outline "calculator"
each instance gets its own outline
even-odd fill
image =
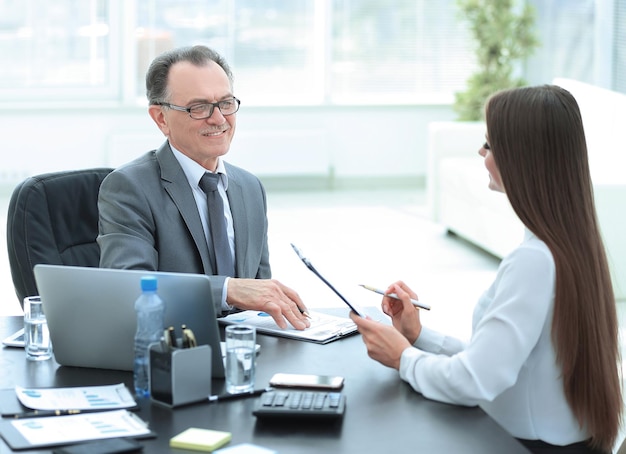
[[[292,389],[288,390],[277,390],[263,393],[257,401],[253,414],[259,418],[283,417],[296,418],[339,418],[344,414],[346,402],[345,396],[340,392],[297,390]]]

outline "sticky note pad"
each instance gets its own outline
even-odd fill
[[[202,451],[212,451],[221,447],[228,443],[232,439],[232,434],[228,432],[196,428],[189,428],[170,439],[170,447]]]

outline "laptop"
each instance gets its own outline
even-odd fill
[[[212,350],[212,377],[224,378],[224,368],[218,327],[208,276],[199,274],[112,269],[39,264],[34,267],[35,280],[43,303],[56,361],[61,365],[132,371],[133,367],[136,324],[135,301],[141,293],[140,280],[143,275],[157,276],[158,286],[157,292],[165,304],[165,327],[174,326],[180,336],[180,328],[183,323],[194,332],[198,345],[210,345]]]

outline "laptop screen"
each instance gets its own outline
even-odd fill
[[[136,327],[136,315],[133,303],[141,293],[140,278],[149,275],[157,277],[158,287],[157,292],[165,304],[165,328],[172,326],[179,332],[183,323],[194,332],[198,345],[210,345],[212,350],[212,374],[214,378],[224,378],[224,368],[220,345],[220,337],[208,275],[111,269],[40,264],[35,266],[34,273],[48,323],[55,359],[60,365],[123,370],[132,370],[134,357],[134,338]]]

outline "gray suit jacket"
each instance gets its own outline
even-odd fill
[[[101,185],[98,202],[99,216],[99,234],[97,241],[100,247],[100,267],[193,273],[203,273],[211,276],[212,293],[217,312],[220,314],[224,276],[215,276],[212,267],[214,250],[209,250],[195,201],[187,179],[167,141],[156,151],[152,151],[117,169],[107,176]],[[257,177],[238,167],[225,163],[229,181],[227,193],[234,223],[236,277],[247,278],[271,278],[267,234],[267,211],[265,190]]]

